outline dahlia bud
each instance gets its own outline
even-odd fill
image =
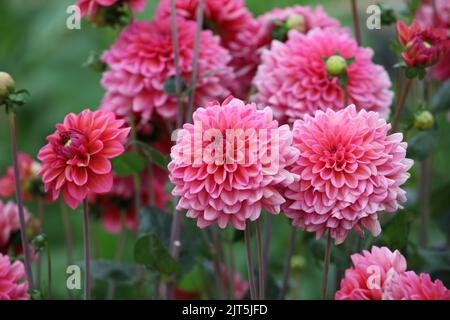
[[[44,233],[37,235],[32,241],[33,246],[34,246],[37,251],[41,251],[41,250],[45,249],[46,245],[47,245],[48,241],[46,234],[42,234]]]
[[[0,72],[0,104],[10,93],[14,92],[15,88],[15,83],[11,76],[7,73],[5,72]]]
[[[416,116],[415,123],[415,127],[419,130],[427,130],[431,128],[434,124],[434,118],[431,112],[427,111],[422,111],[421,113]]]
[[[329,75],[334,76],[338,76],[344,74],[347,68],[347,63],[346,59],[345,59],[339,55],[334,55],[326,59],[326,68]]]
[[[291,14],[286,21],[286,27],[290,30],[296,30],[302,33],[305,33],[306,31],[306,27],[305,18],[301,15],[295,14]]]

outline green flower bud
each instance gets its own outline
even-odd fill
[[[427,111],[422,111],[420,114],[416,115],[415,123],[415,127],[419,130],[427,130],[433,127],[434,123],[434,118],[431,112]]]
[[[14,92],[15,88],[15,83],[11,76],[8,73],[4,72],[0,72],[0,104],[10,93]]]
[[[334,55],[326,59],[326,68],[329,75],[333,76],[337,76],[341,75],[345,73],[347,68],[347,60],[342,57],[338,55]]]
[[[286,21],[286,27],[290,30],[296,30],[302,33],[305,33],[306,31],[306,27],[305,18],[301,15],[295,14],[291,14]]]

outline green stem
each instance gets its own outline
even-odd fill
[[[324,259],[324,266],[323,270],[322,287],[321,300],[325,300],[327,295],[328,289],[328,284],[329,266],[330,262],[331,244],[331,235],[329,230],[327,237],[325,252]]]
[[[355,38],[359,46],[360,44],[361,46],[361,37],[359,23],[359,19],[357,7],[356,0],[351,0],[351,5],[353,21],[354,28]]]
[[[84,300],[91,300],[91,291],[90,268],[90,253],[89,230],[89,215],[88,200],[84,198],[83,205],[83,225],[84,247],[85,272],[84,283]]]
[[[264,276],[265,274],[264,267],[263,248],[261,232],[261,227],[259,219],[257,220],[256,221],[256,230],[257,240],[258,262],[258,266],[259,288],[259,299],[264,301],[265,297],[265,281]]]
[[[50,247],[47,240],[46,246],[47,258],[47,276],[48,278],[47,297],[50,301],[52,297],[52,271],[51,254]]]
[[[408,79],[406,83],[403,88],[402,93],[398,102],[393,119],[392,132],[396,132],[398,128],[401,114],[403,110],[406,100],[408,94],[413,81],[412,79]]]
[[[292,257],[294,249],[296,237],[297,229],[296,227],[292,225],[291,228],[291,234],[288,246],[288,250],[286,258],[285,263],[282,288],[281,287],[279,299],[283,301],[286,297],[286,294],[288,289],[289,281],[289,276],[290,274]]]
[[[251,250],[251,245],[250,224],[247,224],[246,228],[244,232],[245,243],[247,260],[247,264],[249,283],[250,287],[251,299],[253,300],[257,299],[257,293],[255,280],[254,275],[254,271],[253,260]]]

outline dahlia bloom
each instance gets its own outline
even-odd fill
[[[140,12],[144,10],[146,5],[146,0],[124,0],[126,1],[118,0],[78,0],[76,4],[80,8],[81,16],[93,16],[97,14],[100,9],[113,6],[117,4],[123,4],[124,2],[131,7],[131,10],[135,12]]]
[[[20,224],[18,211],[18,207],[14,202],[10,201],[5,204],[0,200],[0,252],[4,252],[8,248],[12,235],[20,230]],[[25,208],[24,210],[26,222],[30,216],[27,210]]]
[[[370,251],[364,250],[362,254],[353,254],[351,258],[353,266],[345,271],[345,277],[341,280],[340,289],[335,294],[335,300],[381,300],[386,283],[397,274],[405,272],[407,265],[405,259],[398,250],[391,252],[387,247],[380,247],[373,246]]]
[[[298,156],[298,151],[291,147],[292,135],[287,124],[279,127],[277,121],[273,120],[272,110],[268,107],[263,110],[257,110],[255,103],[246,105],[243,101],[230,97],[221,104],[213,102],[206,108],[200,108],[193,114],[193,124],[185,124],[178,134],[177,141],[171,152],[172,160],[169,165],[170,179],[175,186],[172,195],[180,197],[177,209],[182,210],[186,209],[188,217],[196,219],[198,227],[203,228],[215,223],[224,229],[229,222],[235,229],[244,230],[248,219],[253,221],[259,218],[262,208],[273,214],[280,213],[280,207],[285,201],[278,189],[294,182],[298,177],[285,168],[292,164]]]
[[[397,23],[397,31],[399,36],[399,40],[403,48],[402,57],[408,67],[418,67],[425,68],[434,64],[449,50],[450,44],[447,38],[445,29],[439,29],[431,27],[423,28],[415,19],[409,28],[406,24],[399,20]]]
[[[32,200],[32,185],[36,178],[37,178],[37,174],[40,168],[40,164],[30,158],[27,154],[18,152],[18,160],[20,179],[21,190],[22,190],[24,200]],[[7,170],[6,175],[0,178],[0,197],[12,197],[15,193],[15,183],[14,170],[13,166],[9,166]]]
[[[28,289],[28,283],[26,280],[24,265],[20,261],[16,261],[13,263],[11,263],[9,256],[0,254],[0,300],[29,300]]]
[[[383,295],[383,300],[450,300],[450,290],[446,288],[440,280],[432,281],[429,274],[422,274],[418,275],[412,271],[408,271],[394,276],[386,283]]]
[[[371,61],[373,54],[373,50],[358,47],[357,43],[345,32],[335,32],[331,30],[314,29],[306,35],[290,30],[288,42],[284,43],[273,40],[271,50],[265,50],[262,57],[263,62],[260,66],[253,82],[257,90],[255,101],[264,105],[273,106],[276,118],[282,122],[293,122],[308,114],[312,115],[317,110],[325,110],[331,107],[335,110],[343,109],[345,105],[345,91],[347,91],[348,103],[355,104],[358,110],[362,109],[379,112],[382,117],[387,117],[394,94],[389,90],[391,83],[388,75],[382,66],[376,65]],[[346,68],[347,81],[345,90],[340,84],[338,76],[330,76],[327,71],[325,59],[337,54],[344,59],[355,59]]]
[[[170,19],[157,19],[152,22],[134,22],[126,27],[110,50],[102,54],[102,59],[111,69],[103,74],[102,84],[107,92],[101,104],[101,109],[113,111],[120,117],[128,117],[133,113],[144,124],[150,120],[154,112],[166,119],[176,119],[177,105],[176,96],[168,95],[164,90],[164,85],[168,79],[175,76]],[[227,65],[230,60],[229,52],[220,46],[220,39],[213,35],[211,31],[202,31],[198,64],[198,80],[195,96],[195,105],[201,105],[211,98],[224,98],[230,93],[226,86],[230,85],[232,70]],[[178,17],[177,26],[179,41],[181,75],[188,86],[190,82],[195,37],[196,23]]]
[[[306,115],[303,120],[298,120],[294,123],[293,134],[293,146],[299,150],[300,156],[291,168],[291,172],[300,176],[300,180],[289,185],[285,192],[286,202],[283,206],[283,212],[293,220],[293,224],[311,232],[316,232],[316,239],[321,238],[328,230],[336,244],[342,243],[351,229],[355,231],[362,237],[364,233],[363,228],[367,228],[375,237],[382,231],[378,219],[378,212],[394,212],[400,208],[400,203],[406,202],[406,192],[400,187],[410,177],[408,172],[414,161],[405,158],[407,145],[402,139],[402,133],[388,134],[391,126],[375,112],[368,112],[364,110],[357,112],[353,104],[342,110],[336,111],[329,109],[325,112],[317,111],[314,117]]]
[[[102,193],[110,191],[113,180],[110,159],[118,156],[125,151],[124,143],[131,129],[123,127],[125,121],[116,119],[113,113],[102,111],[93,111],[86,109],[78,115],[71,113],[66,116],[63,123],[56,125],[56,132],[47,137],[48,144],[39,150],[38,159],[42,161],[42,167],[39,173],[42,177],[46,192],[52,191],[52,198],[56,201],[61,191],[67,204],[74,209],[86,198],[89,192]]]

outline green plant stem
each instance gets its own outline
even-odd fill
[[[324,259],[324,266],[323,270],[322,287],[321,300],[326,300],[326,298],[328,290],[328,283],[329,267],[330,263],[331,243],[331,235],[329,230],[327,236],[326,245]]]
[[[37,196],[36,202],[37,202],[38,213],[38,217],[40,224],[40,233],[43,233],[44,217],[44,209],[43,200],[41,196]],[[36,269],[36,273],[37,277],[36,282],[37,287],[40,287],[41,283],[42,265],[42,252],[39,252],[38,257]]]
[[[266,219],[265,232],[263,246],[264,244],[263,254],[264,280],[265,286],[264,290],[267,291],[268,275],[268,269],[269,265],[268,264],[270,252],[270,243],[273,218],[273,214],[266,215]]]
[[[47,275],[48,279],[47,295],[47,299],[51,300],[52,296],[52,271],[51,254],[50,245],[49,247],[48,240],[45,247],[46,248],[47,258]]]
[[[69,217],[64,203],[62,199],[59,200],[59,205],[62,223],[63,223],[64,237],[66,253],[66,262],[68,266],[73,264],[73,257],[72,252],[73,244],[72,246],[73,240],[71,228],[71,225]],[[69,301],[70,300],[72,299],[72,294],[71,290],[67,289]]]
[[[84,284],[84,300],[91,300],[91,291],[90,268],[90,253],[89,230],[89,215],[88,200],[84,198],[83,203],[83,226],[84,248],[85,271]]]
[[[20,229],[21,241],[24,254],[24,262],[25,270],[30,289],[34,291],[35,287],[31,265],[30,249],[26,232],[26,224],[23,203],[21,187],[20,182],[20,175],[18,159],[17,143],[16,132],[16,122],[15,113],[11,110],[6,109],[8,114],[11,133],[12,158],[13,160],[14,174],[16,197],[19,215]]]
[[[257,240],[258,262],[258,272],[259,282],[258,286],[259,290],[259,299],[264,301],[265,297],[265,281],[264,277],[265,273],[264,268],[263,245],[262,240],[262,236],[260,220],[258,220],[260,219],[256,220],[256,234]]]
[[[350,0],[351,2],[351,6],[353,21],[355,38],[359,46],[360,44],[361,46],[361,36],[359,23],[359,19],[357,7],[356,0]]]
[[[284,300],[285,299],[289,284],[289,276],[290,274],[292,257],[294,249],[296,238],[297,229],[296,227],[292,225],[291,228],[291,233],[289,242],[288,246],[288,250],[285,262],[285,264],[283,276],[283,281],[282,286],[280,290],[279,298],[280,300]]]
[[[256,300],[257,298],[257,293],[254,272],[253,260],[251,250],[251,241],[250,228],[250,224],[247,224],[246,228],[244,232],[245,243],[247,260],[247,265],[249,282],[251,298],[252,300]]]
[[[228,242],[229,252],[229,298],[233,300],[234,298],[235,300],[235,286],[234,282],[235,276],[235,268],[236,270],[235,264],[235,260],[234,245],[232,240]]]
[[[396,132],[398,128],[399,124],[400,117],[404,107],[406,100],[408,94],[413,81],[412,79],[407,79],[407,81],[404,86],[399,101],[398,101],[393,120],[392,131],[392,132]]]

